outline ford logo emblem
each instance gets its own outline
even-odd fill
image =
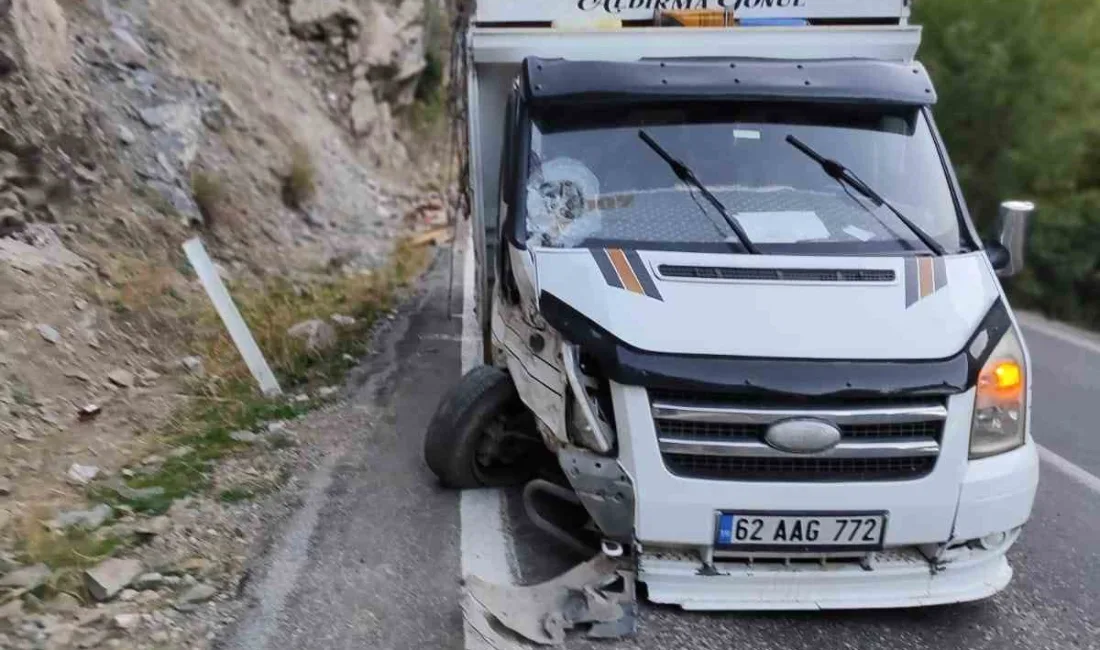
[[[765,442],[772,447],[781,451],[798,454],[812,454],[826,451],[836,446],[841,441],[841,432],[835,425],[821,420],[811,419],[791,419],[775,423],[768,428],[765,438]]]

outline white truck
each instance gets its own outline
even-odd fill
[[[1031,513],[1038,480],[1037,452],[1029,430],[1031,381],[1027,349],[998,278],[1020,270],[1031,203],[1003,203],[999,238],[982,241],[976,231],[931,112],[937,96],[925,68],[915,60],[922,29],[909,23],[910,0],[480,0],[465,35],[470,206],[486,365],[470,373],[445,399],[426,436],[426,461],[445,484],[465,488],[534,480],[527,492],[564,492],[584,508],[605,549],[631,566],[651,601],[696,609],[746,610],[908,607],[977,600],[1003,590],[1013,573],[1005,557]],[[541,521],[566,542],[582,544],[584,532],[571,533]]]

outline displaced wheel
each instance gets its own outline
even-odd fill
[[[496,487],[521,483],[535,475],[541,444],[535,431],[533,417],[522,402],[508,374],[492,366],[481,366],[468,372],[444,397],[429,425],[425,437],[424,454],[427,464],[445,486],[456,488]]]

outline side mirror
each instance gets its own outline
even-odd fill
[[[1006,201],[1001,204],[999,214],[1000,230],[999,241],[986,244],[986,253],[997,275],[1001,277],[1011,277],[1019,273],[1025,265],[1025,259],[1028,225],[1035,208],[1034,203],[1026,201]]]

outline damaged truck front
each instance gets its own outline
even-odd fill
[[[932,117],[934,85],[915,58],[921,29],[908,24],[908,3],[901,0],[742,4],[735,14],[622,7],[585,28],[593,13],[572,2],[483,1],[466,36],[471,206],[485,361],[445,400],[428,433],[427,462],[445,483],[461,488],[532,480],[526,491],[553,494],[582,505],[606,551],[636,571],[651,600],[692,609],[809,609],[919,606],[982,599],[1006,587],[1012,572],[1005,555],[1029,517],[1038,481],[1037,454],[1029,429],[1030,377],[1026,347],[998,279],[1021,268],[1030,203],[1005,202],[999,239],[979,240]],[[542,522],[565,543],[584,549],[585,538]]]

